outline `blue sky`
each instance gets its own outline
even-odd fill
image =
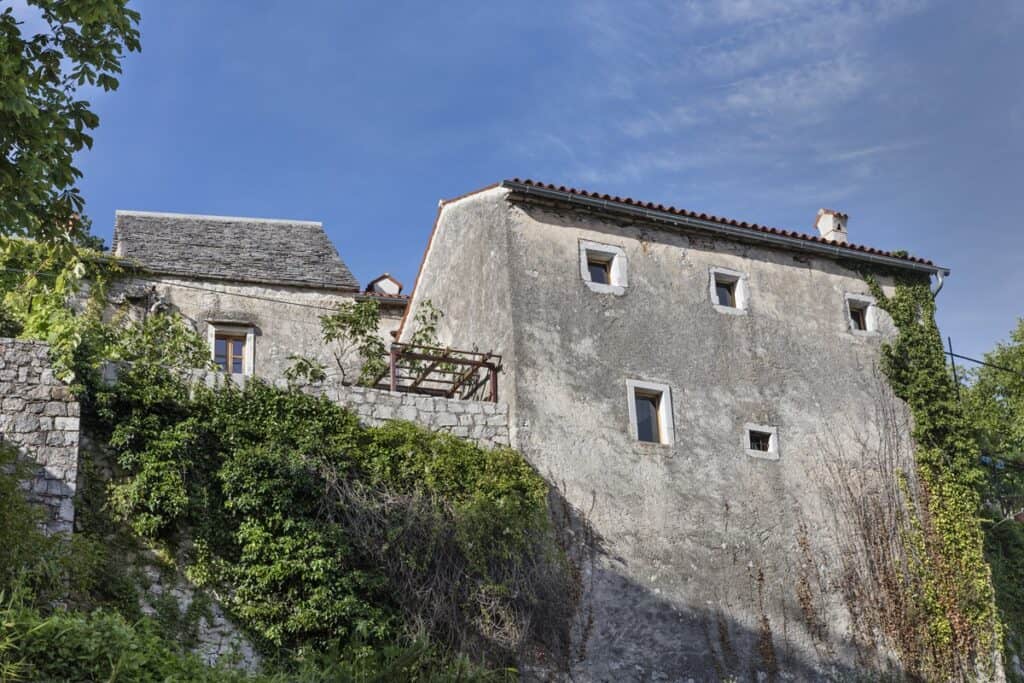
[[[321,220],[361,283],[388,270],[411,287],[438,201],[507,177],[529,177],[808,232],[818,207],[848,211],[851,241],[923,255],[953,269],[940,298],[940,322],[961,352],[978,356],[1007,334],[1024,311],[1024,229],[1024,77],[1024,1],[963,2],[930,0],[754,0],[380,3],[248,0],[141,0],[143,52],[127,58],[121,90],[92,97],[101,119],[94,150],[80,157],[84,191],[96,232],[109,240],[115,208]]]

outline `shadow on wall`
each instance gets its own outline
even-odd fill
[[[569,643],[557,668],[534,663],[523,664],[524,680],[567,680],[583,682],[710,681],[841,681],[865,679],[865,667],[858,665],[864,648],[842,633],[839,627],[801,609],[801,602],[827,600],[816,588],[801,588],[806,582],[800,575],[768,577],[754,566],[744,567],[749,577],[746,595],[739,591],[726,598],[711,599],[719,592],[715,586],[706,586],[707,607],[681,604],[630,577],[637,570],[610,551],[608,545],[586,521],[586,514],[568,503],[556,486],[550,492],[550,504],[578,586]],[[771,621],[766,602],[784,600],[789,604],[790,621]],[[757,618],[744,623],[738,619],[752,610]],[[888,680],[884,675],[874,674],[868,680]],[[795,535],[807,532],[797,528]]]

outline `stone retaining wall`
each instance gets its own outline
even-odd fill
[[[23,483],[30,501],[42,503],[47,511],[44,527],[48,533],[68,533],[72,531],[74,520],[73,498],[76,488],[79,446],[79,405],[65,384],[54,377],[49,358],[49,347],[42,343],[0,339],[0,438],[18,447],[25,460],[35,465],[32,477]]]
[[[346,407],[356,413],[365,425],[378,425],[393,419],[412,421],[434,431],[448,432],[455,436],[472,440],[485,448],[509,446],[508,404],[462,400],[392,392],[353,386],[329,386],[324,387],[309,387],[307,391],[324,395],[330,400]]]
[[[325,382],[305,386],[302,390],[311,395],[322,396],[356,413],[364,425],[376,426],[395,419],[411,421],[433,431],[446,432],[458,437],[472,440],[484,448],[505,447],[510,445],[508,404],[418,395]],[[194,371],[193,379],[209,386],[219,386],[229,377],[220,372]],[[249,378],[239,375],[230,375],[231,380],[241,387]],[[282,388],[288,386],[284,380],[278,380],[277,385]],[[117,374],[108,374],[109,382]]]

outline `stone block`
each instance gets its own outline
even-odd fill
[[[53,428],[63,431],[78,431],[78,425],[79,423],[78,418],[55,418],[53,421]]]
[[[450,413],[439,413],[434,418],[433,423],[438,426],[458,426],[459,422],[458,417]]]

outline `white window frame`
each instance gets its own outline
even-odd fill
[[[773,460],[779,460],[781,451],[779,441],[778,428],[774,426],[746,423],[742,433],[742,449],[748,456],[762,459]],[[769,451],[762,451],[750,448],[750,440],[751,432],[759,432],[769,434]]]
[[[709,269],[709,296],[714,309],[718,312],[735,315],[741,315],[746,314],[749,301],[747,275],[742,272],[725,268],[713,267]],[[716,286],[719,281],[733,284],[736,307],[719,304]]]
[[[218,334],[237,336],[245,336],[245,347],[243,357],[243,376],[250,376],[254,375],[255,328],[246,324],[207,321],[207,336],[211,360],[215,360],[216,352],[215,341]],[[227,373],[236,376],[239,373]]]
[[[626,380],[630,431],[635,442],[643,444],[671,446],[674,442],[674,433],[672,395],[670,387],[666,384],[652,382],[640,380]],[[658,414],[660,442],[641,441],[639,438],[635,400],[638,391],[642,394],[659,394]]]
[[[878,309],[874,298],[868,295],[847,293],[844,296],[844,314],[847,325],[847,330],[855,336],[878,336]],[[851,312],[851,302],[865,311],[865,321],[866,329],[860,330],[855,328]]]
[[[579,257],[581,278],[590,290],[600,293],[608,293],[619,296],[624,294],[628,285],[627,260],[624,249],[618,246],[580,239],[579,244]],[[590,277],[589,266],[589,258],[592,254],[610,263],[608,284],[593,282]]]

